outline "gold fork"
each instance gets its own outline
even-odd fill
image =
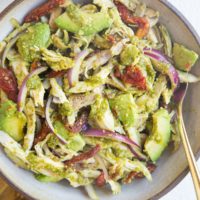
[[[200,200],[200,175],[194,155],[189,142],[186,130],[183,119],[182,111],[182,107],[185,96],[187,91],[188,85],[189,84],[181,84],[180,88],[176,91],[174,96],[174,100],[177,106],[177,113],[178,127],[182,141],[184,149],[189,166],[190,171],[194,185],[196,193],[197,199]]]

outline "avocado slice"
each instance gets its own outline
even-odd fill
[[[199,57],[197,53],[193,51],[188,49],[182,45],[175,43],[173,49],[173,57],[175,64],[175,66],[179,69],[187,72],[191,70],[192,66],[195,64]]]
[[[37,23],[37,24],[30,26],[26,32],[22,35],[19,38],[17,42],[17,47],[20,54],[24,60],[28,62],[32,62],[34,59],[38,57],[38,50],[34,48],[39,48],[39,49],[43,47],[47,47],[48,43],[50,39],[50,29],[48,24],[42,23]]]
[[[9,100],[0,105],[0,129],[10,135],[13,139],[17,141],[17,142],[22,140],[24,136],[24,132],[23,130],[25,126],[26,122],[26,118],[24,114],[20,112],[17,111],[16,104],[13,102]]]
[[[86,36],[94,34],[99,32],[107,28],[111,25],[112,21],[108,14],[103,12],[89,13],[83,10],[72,4],[67,7],[67,8],[65,13],[58,17],[55,21],[56,24],[59,28],[67,30],[67,31],[81,35],[85,35]]]
[[[167,110],[162,108],[161,108],[153,114],[153,121],[152,132],[148,138],[147,139],[144,146],[145,150],[145,152],[149,155],[150,159],[154,162],[158,160],[164,150],[167,146],[169,142],[171,134],[171,126],[170,122],[171,118]]]
[[[60,135],[66,140],[68,141],[67,147],[70,149],[75,150],[73,151],[78,151],[82,150],[85,145],[85,142],[81,135],[79,133],[73,134],[75,133],[70,133],[60,121],[55,121],[54,124],[55,131]]]

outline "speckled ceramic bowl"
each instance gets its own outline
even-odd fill
[[[153,174],[153,181],[150,183],[144,179],[136,181],[129,185],[123,186],[122,193],[116,196],[113,196],[110,191],[106,190],[97,191],[101,199],[112,200],[136,200],[157,199],[173,188],[178,183],[181,181],[188,171],[187,166],[187,162],[184,153],[183,148],[180,148],[177,152],[173,154],[168,149],[159,161],[157,170]],[[0,151],[0,172],[12,185],[30,198],[44,200],[84,200],[89,199],[82,190],[73,188],[68,185],[67,182],[43,184],[34,179],[32,173],[16,167],[5,155],[1,149]],[[142,0],[146,3],[161,13],[161,22],[167,26],[172,34],[173,39],[176,41],[184,44],[195,51],[200,55],[200,39],[194,30],[184,17],[171,5],[164,0]],[[199,121],[200,117],[200,91],[200,84],[190,85],[184,106],[184,118],[192,148],[197,157],[200,150],[200,125]],[[9,22],[10,18],[14,17],[20,20],[30,10],[43,0],[16,0],[0,14],[0,25],[1,29],[0,34],[0,40],[4,38],[11,30],[11,26]],[[199,61],[192,71],[196,74],[200,74]]]

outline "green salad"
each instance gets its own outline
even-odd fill
[[[0,60],[1,64],[0,73],[0,142],[9,158],[20,167],[24,168],[33,172],[36,179],[42,182],[58,182],[66,179],[72,187],[79,187],[84,186],[91,199],[99,199],[92,186],[104,187],[108,184],[113,194],[118,194],[121,190],[121,184],[128,184],[136,179],[146,177],[149,181],[153,180],[151,174],[159,165],[158,160],[171,142],[176,150],[180,142],[175,105],[173,100],[174,94],[183,82],[192,83],[200,80],[189,72],[198,59],[198,55],[193,51],[171,39],[169,29],[159,22],[159,13],[138,0],[94,0],[90,3],[82,5],[76,4],[69,0],[49,0],[33,10],[25,17],[23,22],[19,23],[16,19],[10,19],[14,29],[0,44]]]

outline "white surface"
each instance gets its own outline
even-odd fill
[[[200,36],[200,30],[199,21],[200,15],[199,11],[200,5],[200,0],[189,0],[191,1],[185,0],[169,0],[169,2],[170,2],[180,10],[191,23],[195,28],[199,34]],[[186,177],[179,185],[161,199],[162,200],[178,200],[176,199],[185,200],[194,200],[196,199],[190,174],[186,176]],[[8,5],[13,0],[0,0],[0,11]],[[198,166],[200,167],[200,159],[198,162]],[[153,3],[154,0],[152,0]]]

